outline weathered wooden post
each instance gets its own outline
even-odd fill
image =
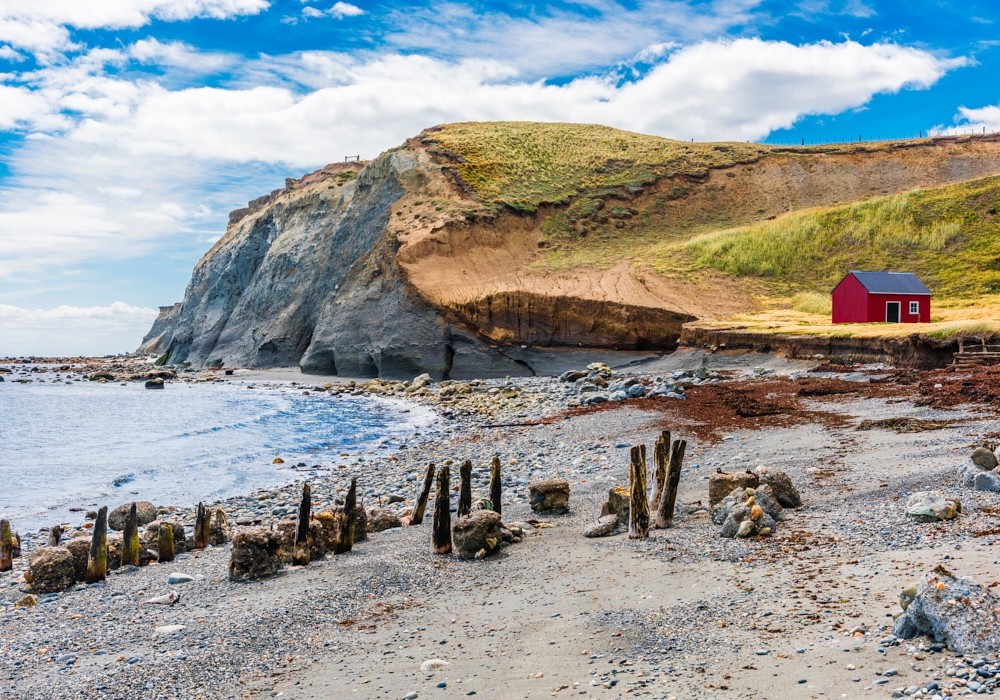
[[[208,545],[210,534],[211,512],[200,502],[197,507],[194,531],[195,549],[203,549]]]
[[[647,472],[645,454],[645,444],[631,447],[630,509],[629,532],[629,539],[647,538],[649,534],[649,510],[647,496]]]
[[[491,466],[490,499],[495,512],[502,515],[501,499],[502,495],[501,468],[500,458],[495,456],[492,461]]]
[[[5,571],[10,571],[13,567],[13,539],[10,526],[9,521],[5,519],[0,519],[0,572]]]
[[[352,476],[351,485],[345,500],[344,511],[339,515],[342,519],[340,524],[338,541],[333,552],[337,555],[350,551],[353,547],[355,535],[355,513],[357,505],[357,478]]]
[[[125,520],[123,532],[123,548],[121,562],[121,566],[131,565],[134,566],[139,566],[140,560],[140,545],[138,533],[137,506],[133,501]]]
[[[309,523],[311,515],[311,483],[307,482],[303,485],[302,498],[299,507],[293,544],[292,564],[298,566],[307,566],[310,562],[309,529]]]
[[[62,530],[61,525],[57,524],[49,530],[48,541],[48,547],[57,547],[60,545]]]
[[[107,566],[107,505],[99,509],[92,536],[91,545],[85,577],[85,583],[91,584],[106,580]]]
[[[410,525],[421,525],[423,519],[430,491],[434,481],[435,469],[435,465],[432,463],[428,465],[424,480],[410,519]]]
[[[162,563],[173,561],[175,555],[173,529],[171,525],[164,523],[160,523],[158,531],[158,538],[157,545],[158,557],[157,562]]]
[[[658,529],[663,529],[671,526],[674,515],[677,493],[686,446],[686,440],[675,440],[671,452],[666,483],[666,489],[658,510],[654,526]]]
[[[654,454],[655,472],[653,489],[653,494],[650,500],[650,512],[655,514],[658,510],[659,503],[664,492],[669,454],[671,434],[670,431],[662,431],[661,435],[657,440],[654,447]]]
[[[437,476],[437,487],[433,523],[433,550],[435,554],[446,554],[452,552],[450,505],[450,471],[448,465],[443,465]]]
[[[471,513],[472,493],[471,482],[472,462],[467,460],[460,465],[460,482],[459,497],[457,511],[457,517],[462,517]]]

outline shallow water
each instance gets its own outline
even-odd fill
[[[301,389],[274,390],[234,383],[193,385],[172,381],[161,391],[145,390],[141,382],[121,385],[85,382],[13,384],[10,375],[0,386],[0,516],[22,531],[61,522],[79,522],[84,514],[68,510],[108,504],[111,508],[130,500],[148,500],[157,505],[189,506],[200,501],[208,502],[290,482],[300,475],[292,467],[297,464],[333,466],[379,450],[376,441],[407,437],[433,420],[431,412],[405,412],[397,402],[363,397],[332,398],[324,394],[302,395]],[[275,456],[285,460],[285,465],[272,465]]]

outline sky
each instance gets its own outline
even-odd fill
[[[435,124],[471,120],[584,121],[678,139],[807,143],[1000,129],[1000,3],[975,0],[957,3],[940,0],[581,0],[577,2],[387,2],[307,0],[0,0],[0,355],[107,354],[134,350],[156,315],[156,307],[180,301],[194,264],[225,231],[228,212],[302,174],[349,155],[370,158]]]

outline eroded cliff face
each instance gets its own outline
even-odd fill
[[[702,284],[661,276],[627,256],[629,236],[655,235],[668,242],[713,225],[717,228],[751,222],[790,210],[854,200],[1000,172],[1000,142],[930,142],[921,147],[865,153],[777,152],[689,177],[664,177],[639,188],[613,190],[601,195],[609,206],[584,218],[568,218],[568,203],[541,206],[527,214],[488,205],[457,174],[454,164],[463,156],[433,149],[433,139],[424,134],[366,164],[340,164],[312,173],[234,212],[226,235],[198,262],[182,303],[164,309],[140,350],[162,354],[166,362],[238,366],[301,366],[305,372],[409,378],[425,371],[440,379],[531,374],[531,348],[672,349],[686,321],[753,311],[756,301],[737,284]],[[610,264],[547,265],[545,248],[554,231],[568,232],[586,246],[588,227],[610,226],[607,211],[623,212],[613,223],[623,253]]]

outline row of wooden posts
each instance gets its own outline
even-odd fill
[[[98,510],[92,534],[85,579],[87,585],[106,580],[108,549],[107,541],[108,507],[104,506]],[[132,502],[124,524],[121,566],[140,564],[140,545],[138,531],[137,504]],[[0,572],[12,570],[13,566],[13,537],[8,520],[0,520]],[[204,549],[209,541],[211,513],[203,504],[198,503],[194,533],[195,549]],[[168,562],[174,560],[174,529],[168,524],[162,522],[159,526],[157,545],[158,562]],[[49,529],[48,547],[57,547],[61,544],[62,529],[59,524]]]
[[[686,446],[686,440],[674,440],[671,448],[671,431],[663,431],[654,446],[654,460],[655,464],[653,493],[647,502],[647,478],[646,445],[632,446],[630,454],[630,473],[629,490],[630,500],[629,539],[645,538],[649,536],[651,512],[656,514],[653,526],[656,530],[671,527],[675,509],[677,493]]]

